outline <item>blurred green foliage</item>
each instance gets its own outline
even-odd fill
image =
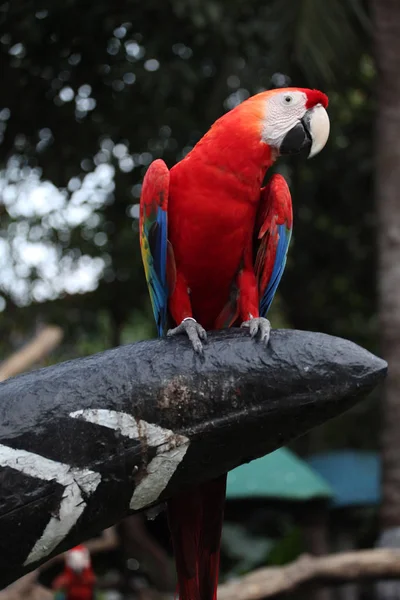
[[[39,303],[34,293],[22,302],[16,285],[0,279],[5,306],[0,315],[0,351],[3,356],[22,343],[40,321],[60,323],[66,332],[66,343],[54,359],[82,355],[155,334],[140,258],[134,207],[140,197],[140,183],[150,161],[161,156],[170,167],[190,149],[218,116],[250,95],[267,88],[288,85],[321,88],[329,94],[332,134],[326,149],[312,161],[285,160],[278,167],[290,182],[295,212],[294,234],[286,272],[272,312],[273,324],[343,335],[376,351],[375,242],[375,214],[373,202],[372,174],[375,67],[372,55],[368,12],[362,0],[334,0],[324,3],[319,0],[232,0],[228,5],[222,0],[193,0],[96,2],[85,0],[20,0],[0,3],[0,70],[3,76],[0,103],[0,162],[3,178],[17,192],[31,173],[58,186],[68,207],[95,169],[108,164],[116,170],[111,184],[100,190],[93,184],[79,205],[89,216],[75,224],[64,217],[61,209],[53,208],[50,214],[17,214],[11,203],[0,199],[0,240],[9,245],[9,260],[17,276],[33,290],[42,276],[38,268],[21,266],[18,252],[21,236],[56,247],[58,264],[77,264],[83,256],[99,257],[104,265],[97,289],[85,294],[63,293]],[[349,441],[350,428],[327,426],[324,436],[339,444]],[[375,428],[374,405],[363,412],[367,432]],[[372,436],[357,442],[371,444]]]

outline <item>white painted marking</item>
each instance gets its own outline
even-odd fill
[[[147,467],[147,474],[136,488],[130,502],[130,509],[137,510],[147,506],[158,499],[170,480],[186,453],[189,445],[189,440],[183,436],[179,436],[188,441],[182,442],[180,446],[174,449],[162,449],[162,446],[157,450],[157,454]]]
[[[149,423],[143,420],[137,420],[127,413],[103,409],[85,409],[70,413],[70,417],[83,419],[86,421],[116,430],[128,438],[137,440],[144,439],[149,446],[156,448],[156,455],[147,466],[147,474],[136,487],[130,502],[130,508],[135,511],[150,505],[157,500],[169,482],[186,453],[190,443],[189,438],[176,434],[171,430]]]
[[[40,455],[18,449],[14,449],[0,444],[0,466],[9,467],[32,477],[47,481],[54,480],[65,487],[57,515],[51,517],[38,541],[34,545],[24,563],[26,565],[37,561],[48,555],[67,535],[85,509],[86,505],[81,494],[81,488],[88,494],[93,493],[101,481],[101,475],[88,469],[77,469],[66,464],[51,460]]]

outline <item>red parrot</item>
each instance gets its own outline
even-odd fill
[[[65,569],[54,581],[52,586],[54,590],[63,592],[63,597],[66,600],[94,600],[94,595],[95,575],[92,569],[90,555],[88,549],[82,545],[78,545],[67,552],[65,556]]]
[[[279,156],[303,152],[312,157],[323,148],[329,136],[328,99],[321,91],[298,88],[285,88],[262,92],[250,98],[217,120],[191,151],[170,170],[160,158],[151,164],[144,178],[140,204],[140,243],[145,272],[159,335],[187,335],[196,353],[202,353],[207,330],[238,326],[246,327],[252,336],[267,344],[271,325],[266,316],[283,273],[292,229],[292,207],[289,189],[282,175],[273,175],[266,186],[262,185],[266,172]],[[173,542],[181,600],[216,600],[220,542],[226,487],[226,476],[203,483],[169,500],[167,504],[169,525]]]

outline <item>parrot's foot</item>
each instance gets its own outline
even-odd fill
[[[258,333],[261,340],[267,345],[270,337],[271,325],[269,320],[262,317],[257,318],[252,318],[249,320],[242,323],[240,327],[248,328],[250,334],[253,339]]]
[[[182,320],[181,324],[173,329],[168,330],[167,335],[169,337],[183,334],[187,335],[192,344],[193,348],[197,353],[202,354],[203,352],[203,346],[202,341],[206,340],[207,336],[205,329],[193,318],[189,317]]]

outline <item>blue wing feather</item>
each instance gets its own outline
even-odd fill
[[[288,248],[289,248],[291,236],[291,230],[284,224],[277,226],[279,238],[277,247],[275,260],[272,273],[271,278],[265,291],[260,300],[260,316],[265,317],[268,313],[285,268]]]
[[[166,284],[166,272],[167,250],[167,212],[160,207],[159,206],[157,213],[156,221],[157,227],[157,234],[154,255],[154,268],[158,275],[162,286],[165,288]]]
[[[159,337],[164,334],[167,326],[168,302],[169,294],[167,276],[168,234],[168,217],[167,213],[169,178],[169,172],[163,160],[156,160],[149,168],[144,179],[140,203],[140,244],[145,273],[158,333]]]
[[[259,315],[265,317],[269,310],[286,266],[286,258],[291,238],[292,228],[292,206],[290,192],[285,180],[280,174],[274,174],[266,187],[261,190],[260,206],[256,224],[259,243],[256,258],[255,269],[259,290]]]

